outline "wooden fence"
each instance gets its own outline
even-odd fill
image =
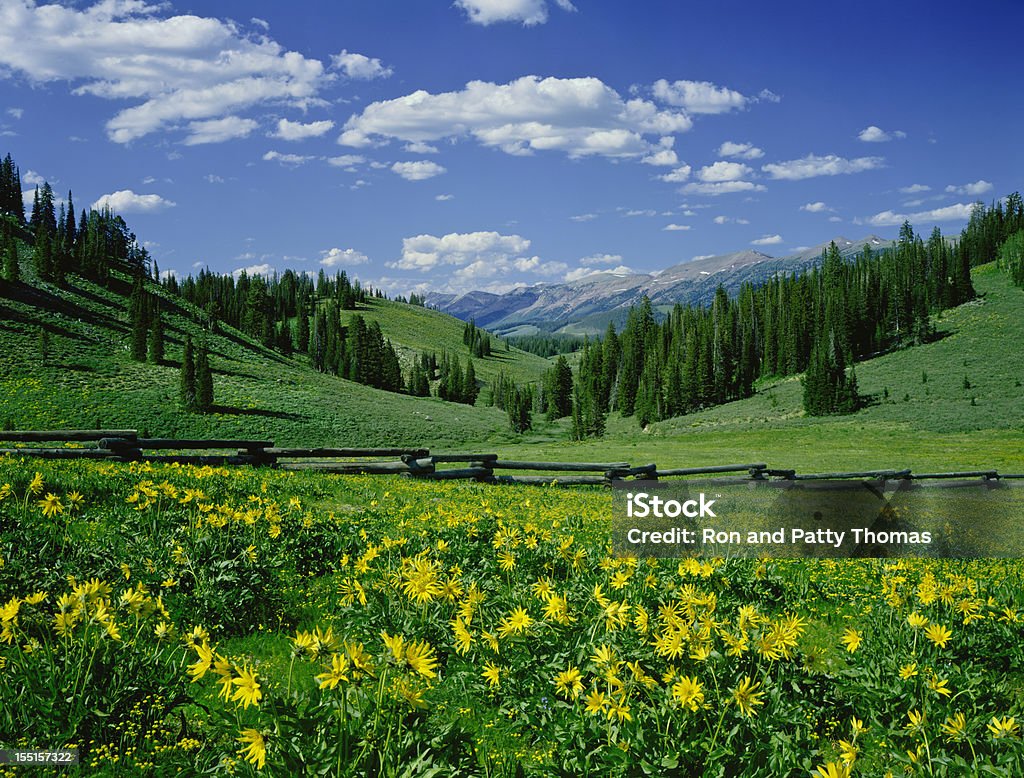
[[[431,480],[463,479],[489,483],[584,485],[607,485],[627,479],[649,481],[677,477],[712,476],[731,481],[769,480],[940,480],[972,483],[1024,478],[1024,474],[1001,474],[994,470],[922,473],[894,469],[802,474],[790,469],[773,469],[765,463],[735,464],[697,467],[661,468],[655,463],[633,466],[625,462],[571,462],[503,460],[493,453],[430,453],[429,449],[397,448],[278,448],[270,441],[248,440],[207,440],[140,438],[135,430],[0,431],[0,444],[22,444],[0,448],[0,455],[56,459],[87,459],[123,462],[140,461],[220,466],[231,465],[265,466],[285,470],[308,470],[339,474],[396,474]],[[525,476],[523,472],[544,473]]]

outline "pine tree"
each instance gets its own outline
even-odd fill
[[[309,316],[304,301],[300,301],[297,316],[297,323],[296,350],[302,353],[308,353],[309,349],[310,335],[310,329]]]
[[[5,281],[12,283],[18,282],[20,278],[20,271],[17,247],[15,240],[12,235],[8,234],[5,241],[3,263],[3,272],[2,276]]]
[[[137,275],[134,283],[129,303],[131,331],[131,356],[136,361],[145,361],[147,354],[148,328],[147,301],[141,275]]]
[[[462,388],[460,401],[468,405],[474,405],[476,401],[479,391],[476,378],[475,369],[471,358],[467,365]]]
[[[209,362],[208,351],[205,343],[201,343],[198,349],[195,367],[196,395],[196,409],[202,413],[208,413],[212,410],[214,399],[213,377]]]
[[[186,336],[181,367],[180,386],[180,400],[183,408],[190,411],[195,409],[197,400],[196,369],[193,345],[191,336]]]
[[[152,323],[149,335],[148,351],[149,361],[155,364],[159,364],[163,361],[165,353],[165,338],[162,317],[159,307],[156,307],[153,312]]]
[[[33,254],[33,264],[37,275],[40,279],[49,280],[52,278],[52,246],[49,233],[45,229],[41,229],[36,236]]]

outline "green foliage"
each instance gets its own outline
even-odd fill
[[[1009,236],[999,249],[999,266],[1010,275],[1015,285],[1024,288],[1024,228]]]
[[[195,410],[197,402],[197,385],[196,366],[192,339],[190,335],[185,338],[180,372],[179,397],[182,409],[188,411]]]

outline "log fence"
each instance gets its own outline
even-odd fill
[[[915,473],[908,469],[889,469],[802,474],[792,469],[771,468],[767,463],[732,464],[694,467],[661,468],[655,463],[633,466],[626,462],[580,462],[504,460],[494,453],[431,453],[427,448],[297,448],[278,447],[266,440],[142,438],[135,430],[43,430],[39,431],[0,431],[0,456],[29,457],[48,459],[83,459],[120,462],[149,462],[220,466],[261,466],[294,471],[312,471],[336,474],[361,474],[400,475],[428,480],[469,480],[498,484],[573,485],[607,485],[627,479],[646,482],[700,476],[716,476],[729,481],[828,481],[854,479],[883,481],[983,482],[993,484],[1006,480],[1024,479],[1024,473],[1001,474],[995,470],[985,470]]]

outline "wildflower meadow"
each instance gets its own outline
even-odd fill
[[[1019,560],[813,561],[640,559],[613,555],[610,549],[611,496],[604,490],[429,483],[392,477],[339,477],[265,470],[141,464],[50,463],[6,457],[0,465],[0,748],[78,748],[81,775],[359,775],[416,776],[624,775],[785,776],[1019,775],[1024,773],[1024,590]],[[0,765],[2,776],[38,770]]]

